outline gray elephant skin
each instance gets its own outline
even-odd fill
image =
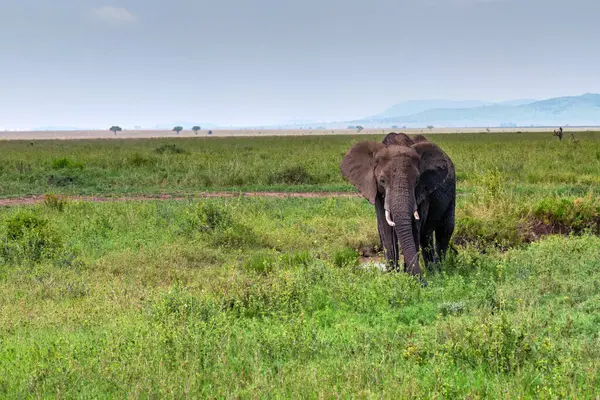
[[[368,201],[375,206],[379,235],[388,266],[388,270],[398,270],[399,251],[398,253],[398,241],[404,257],[404,270],[422,279],[422,273],[419,260],[419,249],[421,249],[427,269],[446,255],[455,224],[456,182],[455,168],[451,159],[441,148],[420,134],[412,138],[402,133],[389,133],[381,143],[373,141],[362,141],[357,143],[344,155],[340,168],[342,175],[359,190]]]

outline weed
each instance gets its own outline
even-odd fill
[[[74,162],[68,158],[64,157],[60,158],[58,158],[53,160],[51,165],[53,169],[57,169],[76,168],[82,168],[84,164]]]
[[[65,208],[68,203],[68,200],[64,197],[60,195],[54,194],[46,194],[44,197],[44,205],[49,208],[56,210],[60,212],[64,211]]]
[[[332,261],[335,266],[339,268],[343,268],[354,267],[358,265],[358,258],[359,254],[356,250],[348,248],[344,248],[334,252],[332,257]]]
[[[442,316],[456,315],[460,315],[464,312],[466,307],[464,302],[443,302],[439,307],[439,312],[440,312]]]

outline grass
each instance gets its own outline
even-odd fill
[[[0,371],[0,396],[4,398],[45,397],[334,397],[459,397],[486,398],[546,397],[593,397],[600,382],[599,309],[600,268],[599,237],[587,234],[569,237],[553,236],[531,244],[504,249],[488,244],[485,254],[468,242],[445,264],[441,273],[429,274],[427,289],[405,274],[389,274],[358,265],[359,249],[378,245],[372,207],[360,199],[275,199],[239,198],[189,202],[167,201],[107,203],[66,202],[60,209],[51,203],[5,209],[0,212]]]
[[[47,193],[102,195],[180,193],[221,190],[322,191],[334,190],[349,191],[355,190],[340,176],[339,165],[343,154],[358,140],[380,140],[384,135],[354,136],[230,138],[203,138],[116,140],[47,141],[8,141],[0,142],[4,162],[0,166],[0,197],[12,197]],[[460,191],[472,192],[480,175],[496,167],[518,192],[527,193],[538,192],[577,195],[584,194],[591,189],[597,192],[600,182],[600,132],[577,133],[580,143],[576,145],[567,141],[560,142],[549,133],[507,134],[445,134],[428,136],[448,152],[456,164]]]
[[[0,208],[0,398],[294,398],[298,397],[425,398],[596,398],[600,382],[600,236],[600,203],[595,179],[599,176],[598,134],[580,135],[580,147],[554,141],[546,135],[447,135],[434,137],[455,159],[462,193],[457,204],[457,225],[453,246],[457,249],[436,272],[428,273],[426,289],[407,274],[384,273],[362,256],[380,251],[373,207],[359,198],[236,198],[199,200],[90,203],[65,199],[62,194],[105,194],[177,192],[260,186],[270,190],[324,190],[330,187],[353,190],[339,178],[339,157],[357,137],[67,142],[1,143],[7,161],[1,166],[0,181],[3,196],[49,193],[39,205]],[[212,186],[200,186],[200,171],[211,179]],[[159,185],[157,165],[167,177]],[[230,150],[251,146],[237,156]],[[237,174],[240,186],[227,184]]]

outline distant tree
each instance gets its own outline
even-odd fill
[[[435,127],[433,125],[428,125],[427,127],[430,131]]]
[[[209,130],[208,133],[208,135],[212,135],[212,130]]]
[[[554,136],[557,136],[559,139],[559,141],[562,141],[563,135],[563,131],[562,127],[559,127],[559,130],[554,130]],[[573,135],[572,137],[574,137]]]
[[[113,126],[108,130],[112,131],[116,136],[117,132],[123,131],[122,130],[122,128],[118,126]]]
[[[349,125],[347,129],[349,130],[353,130],[357,128],[356,127],[351,125],[350,126]]]
[[[177,133],[178,135],[182,130],[183,132],[183,127],[179,126],[176,126],[171,130]]]
[[[392,125],[391,128],[394,129],[398,129],[398,126],[396,125]]]
[[[198,132],[199,131],[201,130],[201,127],[199,126],[196,126],[192,127],[192,129],[197,136]]]
[[[359,134],[364,128],[365,127],[360,126],[356,126],[356,129]]]

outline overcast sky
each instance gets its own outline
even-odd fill
[[[593,0],[160,0],[0,0],[0,128],[31,128],[43,125],[69,125],[98,127],[115,124],[148,126],[179,121],[213,122],[219,124],[269,124],[297,118],[339,120],[356,118],[377,113],[398,101],[429,98],[495,100],[522,98],[544,98],[600,91],[600,23],[600,2]]]

